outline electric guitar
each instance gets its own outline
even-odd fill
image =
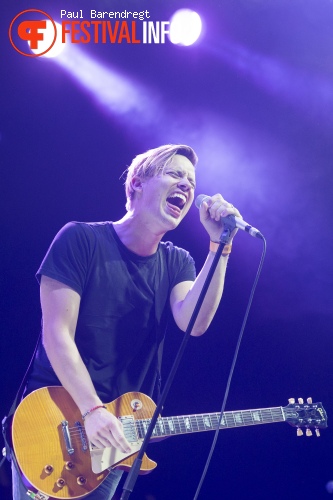
[[[14,450],[19,467],[30,485],[39,492],[36,498],[74,499],[86,496],[99,486],[107,476],[111,468],[130,469],[142,444],[156,406],[148,396],[138,392],[130,392],[107,404],[107,409],[118,417],[122,423],[125,436],[133,449],[128,455],[112,447],[101,449],[96,448],[88,442],[80,411],[64,387],[46,387],[30,393],[19,405],[14,415],[12,425],[12,438]],[[301,399],[296,404],[294,400],[289,400],[289,406],[224,412],[221,422],[219,413],[210,413],[158,418],[151,438],[160,439],[168,436],[213,430],[217,430],[219,423],[221,429],[287,421],[291,425],[297,427],[297,435],[304,434],[300,427],[305,427],[307,436],[312,434],[311,427],[319,436],[319,429],[327,427],[327,415],[321,403],[312,403],[310,398],[305,405]],[[148,474],[158,465],[144,454],[140,474]]]

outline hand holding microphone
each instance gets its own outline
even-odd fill
[[[231,222],[234,226],[234,227],[248,232],[251,236],[263,239],[263,237],[259,230],[249,224],[242,219],[237,209],[223,199],[221,195],[215,195],[212,197],[202,194],[197,196],[195,203],[196,206],[199,210],[203,202],[208,203],[210,218],[230,226]],[[204,224],[212,239],[213,239],[209,229],[203,220],[203,224]],[[217,240],[221,237],[220,233],[218,237],[214,239]],[[206,222],[208,222],[208,218],[206,218]],[[231,210],[234,213],[230,213]],[[235,215],[236,212],[239,215]]]

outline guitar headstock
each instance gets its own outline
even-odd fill
[[[283,412],[286,420],[289,424],[297,428],[297,435],[299,436],[303,435],[302,427],[306,427],[306,436],[311,436],[312,434],[311,428],[315,428],[315,433],[319,438],[320,434],[319,429],[327,427],[327,414],[321,403],[313,403],[312,398],[308,398],[305,404],[302,398],[299,398],[297,403],[294,398],[290,398],[288,406],[283,408]]]

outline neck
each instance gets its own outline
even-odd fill
[[[143,221],[132,212],[128,212],[122,219],[113,223],[113,226],[118,236],[124,245],[135,254],[142,256],[148,256],[152,255],[157,251],[159,242],[165,233],[160,233],[153,231],[151,225]]]

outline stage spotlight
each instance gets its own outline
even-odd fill
[[[28,41],[29,46],[31,51],[36,54],[40,54],[49,48],[52,43],[54,39],[55,33],[54,26],[51,20],[46,20],[46,27],[43,31],[43,40],[39,41],[38,49],[32,49],[30,46],[30,42]],[[65,49],[65,45],[61,40],[61,25],[55,21],[57,32],[56,40],[54,44],[51,49],[46,52],[42,57],[52,58],[57,56]]]
[[[73,45],[63,54],[53,61],[66,70],[94,99],[105,111],[122,118],[127,122],[135,126],[139,123],[142,128],[146,125],[150,127],[158,113],[154,96],[151,90],[146,89],[138,82],[126,77],[119,72],[112,68],[108,68]]]
[[[180,45],[187,46],[194,44],[198,39],[201,33],[202,28],[202,24],[200,16],[194,11],[190,9],[180,9],[173,15],[170,21],[170,29],[169,38],[172,43]]]

